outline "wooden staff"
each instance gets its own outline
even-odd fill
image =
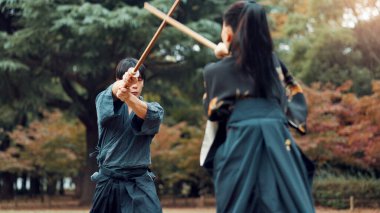
[[[180,2],[180,0],[176,0],[172,6],[169,11],[165,16],[166,16],[159,27],[151,40],[135,66],[132,74],[135,75],[141,65],[144,61],[148,55],[159,35],[165,26],[167,21],[167,18],[171,18],[170,17]]]
[[[148,3],[146,1],[144,4],[144,8],[156,16],[160,18],[182,32],[188,35],[194,39],[207,47],[211,48],[213,51],[217,46],[217,45],[189,28],[181,23],[170,17],[165,14]]]
[[[207,39],[201,35],[192,30],[188,27],[179,22],[172,18],[167,16],[167,15],[154,7],[148,3],[144,2],[144,8],[154,15],[161,19],[166,21],[168,23],[182,32],[188,35],[202,44],[211,49],[214,50],[216,49],[217,45],[211,41]],[[282,70],[282,74],[286,77],[290,74],[284,71],[286,70]],[[269,4],[268,2],[264,2],[264,3]],[[283,77],[280,76],[281,80]]]

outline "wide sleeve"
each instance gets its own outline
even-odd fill
[[[284,76],[284,82],[287,89],[288,89],[289,95],[291,97],[298,93],[303,93],[303,91],[301,85],[295,81],[295,80],[291,74],[288,70],[287,68],[281,60],[279,60],[281,69]]]
[[[210,97],[214,96],[212,95],[210,89],[211,83],[209,78],[207,74],[206,75],[207,66],[206,66],[203,72],[204,86],[203,102],[203,106],[204,112],[207,117],[209,117],[209,113]]]
[[[98,124],[103,125],[108,121],[118,116],[118,112],[122,102],[118,100],[114,100],[112,93],[112,88],[113,84],[108,87],[108,88],[101,92],[100,92],[96,98],[96,108],[97,114]]]
[[[145,119],[142,119],[137,116],[134,113],[131,124],[133,130],[135,134],[140,135],[152,135],[156,134],[159,130],[159,128],[164,116],[164,110],[158,103],[154,102],[147,102],[147,113]]]
[[[203,107],[206,115],[210,121],[222,121],[227,119],[231,113],[231,107],[233,104],[233,99],[235,96],[235,91],[232,91],[224,82],[226,78],[222,72],[217,73],[218,70],[216,70],[214,64],[209,64],[211,65],[206,66],[203,73],[204,77],[204,82],[205,92],[203,98]]]
[[[297,82],[295,80],[286,67],[283,62],[279,60],[280,62],[281,69],[284,75],[284,80],[285,86],[287,90],[287,96],[288,100],[287,104],[286,113],[285,111],[288,121],[288,123],[300,133],[305,135],[307,131],[307,123],[308,109],[306,99],[303,93],[303,90],[300,84]]]
[[[289,71],[288,70],[284,63],[280,60],[279,59],[280,67],[284,77],[284,81],[285,85],[288,85],[295,84],[295,81],[293,77]]]

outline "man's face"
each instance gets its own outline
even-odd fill
[[[137,97],[139,97],[140,96],[144,85],[144,81],[140,75],[137,79],[139,80],[134,84],[130,86],[130,92]]]

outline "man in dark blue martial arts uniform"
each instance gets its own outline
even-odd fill
[[[116,69],[116,81],[106,89],[97,95],[96,102],[96,106],[98,123],[99,137],[97,148],[98,153],[97,160],[99,167],[99,171],[94,173],[90,178],[96,182],[96,190],[93,199],[93,204],[90,212],[95,213],[103,213],[107,212],[118,213],[136,212],[149,213],[163,212],[161,207],[156,191],[153,179],[154,175],[147,168],[151,164],[150,145],[154,136],[158,131],[163,118],[164,110],[158,103],[152,102],[151,103],[143,101],[141,94],[144,85],[145,73],[144,75],[145,67],[141,66],[137,75],[133,75],[126,71],[134,68],[138,60],[131,58],[126,58],[119,63]]]

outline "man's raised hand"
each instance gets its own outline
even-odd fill
[[[124,87],[127,89],[129,89],[129,87],[136,83],[137,83],[138,79],[137,78],[139,74],[138,72],[135,73],[133,72],[134,68],[129,68],[127,72],[124,73],[126,74],[124,74],[122,79],[124,82]]]

